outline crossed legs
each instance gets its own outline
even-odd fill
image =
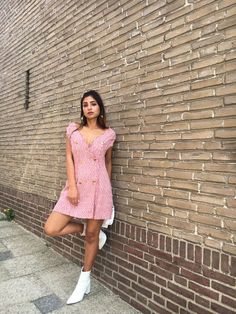
[[[67,215],[56,212],[52,212],[48,218],[45,224],[44,228],[44,232],[49,236],[62,236],[67,234],[76,233],[82,233],[83,231],[84,225],[81,223],[70,222],[72,217]],[[84,264],[84,268],[83,266],[84,271],[89,271],[92,267],[94,263],[98,250],[99,234],[101,226],[102,226],[103,220],[88,219],[87,224],[85,238],[85,247]]]

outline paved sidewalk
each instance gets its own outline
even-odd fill
[[[67,306],[66,302],[75,287],[79,274],[80,270],[79,266],[65,258],[47,246],[44,240],[39,238],[13,221],[0,221],[0,314],[14,314],[19,313],[26,314],[49,313],[62,314],[67,313],[88,314],[92,313],[97,314],[101,313],[122,314],[135,314],[140,313],[92,277],[91,293],[85,296],[82,302]]]

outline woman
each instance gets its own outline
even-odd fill
[[[113,209],[111,178],[112,165],[111,161],[112,153],[112,147],[116,137],[114,130],[106,126],[105,108],[102,100],[99,94],[95,90],[91,90],[83,94],[81,101],[81,121],[80,125],[73,122],[69,123],[66,130],[66,159],[67,179],[66,184],[61,192],[60,197],[46,223],[44,227],[45,233],[50,236],[60,236],[72,233],[79,233],[85,236],[85,251],[84,262],[78,282],[73,293],[67,301],[67,305],[81,301],[85,294],[90,293],[90,273],[98,250],[105,244],[106,238],[106,234],[99,229],[103,226],[106,227],[110,224],[114,214]],[[70,222],[73,217],[85,219],[86,224]]]

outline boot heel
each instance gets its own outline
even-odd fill
[[[90,284],[89,284],[85,292],[85,294],[89,294],[90,292]]]

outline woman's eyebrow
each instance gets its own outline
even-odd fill
[[[92,103],[92,104],[95,103],[96,105],[96,102],[94,101],[89,102]],[[87,104],[88,102],[83,102],[83,104]]]

